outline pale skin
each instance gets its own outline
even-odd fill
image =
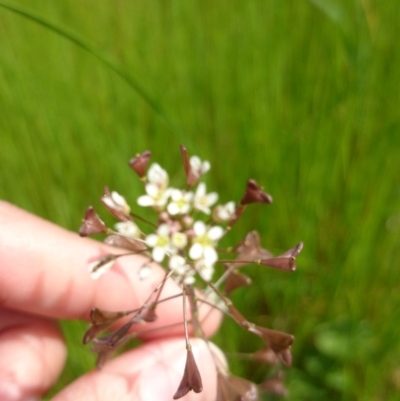
[[[66,360],[66,349],[62,334],[57,325],[57,319],[88,319],[90,310],[93,306],[109,310],[126,310],[140,307],[152,290],[162,279],[164,272],[159,266],[153,265],[150,278],[140,281],[137,271],[143,260],[139,255],[121,258],[112,270],[95,281],[91,280],[87,267],[87,263],[115,249],[90,239],[81,238],[77,235],[5,202],[0,201],[0,400],[5,401],[27,401],[39,400],[49,390],[60,374]],[[54,397],[53,401],[128,401],[171,400],[181,380],[186,354],[183,325],[143,335],[145,341],[143,345],[109,361],[101,371],[94,369],[73,382]],[[191,340],[195,358],[203,379],[203,392],[198,394],[191,392],[181,399],[185,401],[213,401],[216,396],[216,379],[214,362],[208,348],[202,340]],[[157,311],[158,319],[153,326],[162,327],[182,320],[182,299],[178,298],[160,305]],[[220,315],[212,312],[202,324],[206,334],[210,335],[218,328]],[[163,297],[177,294],[180,290],[175,284],[169,281],[164,288]],[[84,333],[77,333],[76,341],[80,342]],[[202,307],[201,317],[208,312]]]

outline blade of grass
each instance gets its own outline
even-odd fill
[[[52,21],[42,16],[27,8],[4,0],[0,0],[0,7],[1,7],[31,20],[41,25],[73,43],[91,54],[102,63],[113,71],[125,81],[153,110],[165,123],[169,128],[173,134],[180,138],[181,142],[187,141],[182,132],[171,119],[161,104],[156,101],[148,92],[133,76],[123,69],[116,60],[104,53],[89,41],[70,29]]]

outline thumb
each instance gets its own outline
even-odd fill
[[[186,359],[186,350],[184,338],[168,338],[147,343],[140,347],[127,352],[111,361],[100,371],[93,371],[83,376],[74,382],[57,395],[51,401],[108,401],[112,400],[125,401],[147,401],[151,400],[164,401],[172,401],[183,375]],[[182,401],[214,401],[216,397],[217,385],[215,363],[209,347],[202,339],[192,339],[191,343],[194,357],[201,375],[203,384],[203,391],[197,394],[192,392],[181,398]],[[211,344],[214,355],[215,346]]]

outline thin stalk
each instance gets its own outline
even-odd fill
[[[144,250],[136,251],[127,253],[114,255],[116,259],[117,259],[127,256],[137,255],[142,254],[148,251],[148,249],[146,249]]]
[[[226,315],[229,315],[229,313],[225,310],[219,306],[205,299],[198,299],[199,302],[203,304],[205,304],[217,310]],[[209,313],[211,313],[211,309],[207,314],[208,315],[204,316],[203,321],[209,316]]]
[[[142,222],[147,224],[154,228],[157,228],[157,225],[144,218],[139,215],[136,214],[132,212],[130,212],[130,216],[133,217],[138,220],[142,221]]]
[[[225,366],[222,360],[221,362],[220,356],[215,353],[211,347],[210,343],[206,337],[205,333],[201,324],[198,318],[198,311],[197,302],[199,301],[201,302],[204,301],[196,297],[195,292],[193,286],[190,285],[187,287],[189,291],[189,296],[191,300],[190,306],[191,306],[192,321],[192,325],[196,327],[195,331],[197,336],[202,338],[205,342],[210,353],[214,361],[214,366],[218,372],[222,373],[221,366]],[[205,301],[205,303],[215,308],[220,309],[216,306],[209,302]],[[197,335],[197,331],[199,332]]]
[[[150,301],[153,296],[161,289],[162,289],[164,285],[168,278],[172,275],[173,271],[171,270],[170,272],[166,273],[163,279],[151,293],[144,303],[139,309],[137,314],[139,314],[146,308],[150,305]]]
[[[163,330],[170,328],[175,327],[182,325],[183,321],[178,321],[180,322],[173,323],[160,327],[152,328],[140,331],[141,332],[137,332],[129,333],[128,335],[129,339],[142,336],[144,334],[146,334]]]
[[[244,260],[218,260],[217,263],[230,263],[231,265],[219,278],[216,282],[214,286],[218,288],[229,276],[235,269],[234,263],[242,263],[255,264],[260,265],[261,261],[261,259],[257,259],[255,260],[248,261]]]
[[[194,329],[195,336],[204,338],[204,333],[199,320],[198,315],[198,307],[197,305],[198,299],[195,293],[195,291],[193,285],[187,285],[186,289],[187,288],[192,319],[192,325]]]
[[[184,325],[185,339],[186,343],[186,347],[187,351],[191,351],[191,345],[189,341],[189,336],[188,332],[187,319],[186,302],[187,290],[185,283],[183,286],[183,311]]]
[[[179,294],[172,295],[161,299],[156,302],[157,304],[161,304],[162,303],[179,297],[182,296],[182,293],[177,293]],[[124,314],[120,317],[122,318],[133,313],[139,312],[141,308],[136,308],[136,309],[119,312]]]
[[[155,311],[156,306],[159,304],[159,298],[162,292],[164,286],[168,277],[172,274],[172,269],[167,275],[165,279],[163,280],[159,289],[157,292],[155,300],[152,303],[152,307]]]

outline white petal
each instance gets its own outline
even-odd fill
[[[187,214],[190,210],[190,204],[183,204],[185,205],[181,206],[180,211],[181,214]]]
[[[125,222],[120,222],[115,224],[115,229],[121,234],[131,238],[138,238],[140,235],[140,231],[136,224],[131,221],[127,221]]]
[[[214,209],[216,218],[222,221],[226,221],[230,220],[234,217],[235,209],[235,204],[232,200],[225,205],[224,206],[220,205],[218,206]]]
[[[165,188],[168,184],[168,175],[166,171],[160,167],[157,163],[153,163],[149,169],[148,174],[148,180],[151,184],[155,184],[156,185],[160,188]]]
[[[154,199],[151,197],[147,195],[141,195],[137,200],[138,205],[143,207],[152,206],[154,205]]]
[[[217,202],[218,198],[218,194],[215,192],[213,192],[206,195],[207,203],[208,206],[211,206]]]
[[[201,197],[205,195],[206,193],[206,187],[205,183],[201,182],[200,184],[199,182],[198,188],[197,186],[195,197]]]
[[[159,196],[165,197],[163,196],[167,197],[171,196],[171,194],[174,189],[172,188],[165,188],[161,193],[161,195]]]
[[[180,210],[178,206],[175,202],[171,202],[173,203],[168,204],[167,209],[168,213],[173,216],[179,214]]]
[[[146,237],[145,242],[149,247],[154,247],[157,243],[158,239],[158,235],[154,234],[150,234]]]
[[[167,189],[159,194],[159,199],[155,200],[154,205],[161,206],[165,206],[168,200],[169,196],[169,192],[167,192]]]
[[[204,258],[207,264],[211,265],[215,263],[218,259],[218,255],[214,248],[212,247],[205,247],[204,252],[203,250],[204,256]]]
[[[228,202],[225,206],[225,207],[228,212],[228,213],[233,214],[235,211],[235,202],[232,201]]]
[[[222,227],[218,226],[213,226],[215,227],[210,228],[207,235],[211,240],[216,241],[220,239],[223,235],[224,231]]]
[[[113,201],[114,201],[116,205],[120,206],[126,209],[129,208],[129,207],[124,197],[119,194],[115,191],[112,191],[111,193],[111,197]]]
[[[196,235],[197,236],[201,236],[205,234],[206,232],[206,226],[204,222],[202,221],[196,221],[193,226],[193,229]]]
[[[192,169],[197,171],[198,170],[201,168],[201,160],[197,155],[196,157],[195,155],[190,157],[190,165]]]
[[[157,198],[159,195],[160,190],[159,189],[156,185],[149,183],[151,184],[146,184],[145,188],[146,192],[149,196],[153,198]]]
[[[154,260],[155,261],[159,263],[163,261],[165,254],[165,249],[160,247],[157,247],[153,248],[152,256]]]
[[[162,237],[168,236],[170,232],[170,228],[168,224],[162,224],[158,227],[157,232],[159,235],[160,236],[164,236]]]
[[[183,264],[184,265],[180,265],[175,269],[174,270],[174,271],[176,274],[181,276],[187,273],[188,267],[187,265]]]
[[[193,198],[194,194],[192,192],[188,192],[184,194],[183,199],[187,202],[191,202],[191,201]]]
[[[169,243],[165,248],[165,252],[169,254],[169,255],[173,255],[177,253],[178,252],[178,248],[177,248],[171,243]]]
[[[193,244],[189,251],[189,256],[194,260],[200,259],[203,254],[203,248],[200,244],[196,243],[194,244]]]
[[[209,161],[203,161],[201,168],[202,175],[203,174],[204,174],[210,170],[211,166]]]
[[[213,216],[216,221],[224,221],[229,220],[229,215],[227,212],[225,207],[221,205],[217,205],[219,206],[216,206],[213,212]]]
[[[195,281],[195,279],[193,275],[187,275],[184,280],[184,283],[188,285],[190,285],[194,283]]]
[[[211,212],[210,208],[206,206],[199,203],[195,205],[195,208],[200,211],[204,213],[205,214],[209,215]]]
[[[182,191],[177,189],[172,189],[171,188],[170,193],[172,200],[177,201],[181,199],[182,199],[183,195]]]
[[[114,209],[116,205],[115,204],[113,200],[109,197],[108,196],[104,196],[103,198],[102,196],[102,200],[105,205],[112,209]]]
[[[200,276],[201,274],[202,278],[208,281],[210,281],[211,280],[214,273],[214,268],[211,266],[207,266],[207,267],[200,271]]]
[[[162,170],[163,170],[159,164],[157,163],[153,163],[150,167],[148,171],[148,180],[151,182],[153,182],[157,180],[160,175],[162,175]]]
[[[169,262],[169,266],[171,270],[175,270],[185,264],[185,260],[182,256],[178,255],[174,255],[170,258]]]

